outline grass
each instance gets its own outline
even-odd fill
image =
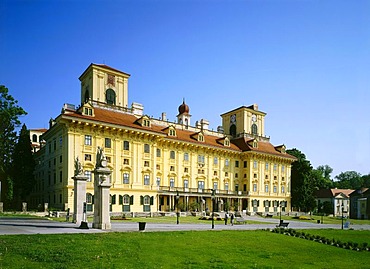
[[[206,231],[131,233],[66,234],[52,235],[26,235],[0,236],[0,268],[142,268],[347,268],[368,268],[370,261],[370,256],[368,252],[358,252],[334,247],[294,237],[258,230],[260,231]],[[348,234],[352,237],[370,238],[370,231],[313,230],[309,233],[323,232],[325,236],[344,237]]]
[[[311,220],[309,219],[301,219],[295,218],[291,216],[284,216],[284,215],[281,217],[284,220],[288,220],[301,221],[306,222],[317,223],[317,220],[322,220],[321,216],[313,215]],[[323,216],[323,223],[326,224],[341,224],[342,221],[341,218]],[[370,220],[349,219],[348,219],[352,225],[353,224],[363,225],[366,224],[370,224]],[[272,218],[277,219],[281,218],[280,217],[280,216],[275,216]],[[348,221],[345,219],[344,218],[344,222]],[[310,216],[308,215],[307,215],[308,217]]]

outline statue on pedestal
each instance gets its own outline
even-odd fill
[[[78,155],[75,160],[75,167],[74,176],[83,175],[83,171],[81,163],[79,160],[79,159]]]
[[[96,168],[106,168],[107,164],[106,156],[105,155],[102,148],[99,146],[98,146],[96,158]]]

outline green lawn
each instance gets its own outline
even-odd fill
[[[348,268],[368,268],[370,263],[370,252],[360,252],[338,248],[299,238],[258,230],[260,231],[222,231],[150,232],[79,234],[39,235],[24,235],[0,236],[0,268]],[[342,237],[349,233],[351,237],[370,238],[370,231],[315,230],[310,232],[322,232],[328,237]]]

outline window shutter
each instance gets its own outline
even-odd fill
[[[150,205],[153,205],[154,203],[154,196],[151,196],[150,199]]]
[[[130,205],[133,205],[134,203],[134,195],[130,196]]]
[[[144,197],[142,196],[140,196],[140,205],[144,205],[143,204]]]
[[[112,204],[116,204],[116,195],[113,195],[112,198]]]
[[[257,200],[257,207],[259,207],[259,200]]]
[[[90,200],[92,200],[92,204],[94,204],[94,195],[92,195],[92,199]]]
[[[119,195],[119,205],[122,205],[123,203],[123,196],[121,195]]]
[[[268,206],[271,207],[271,201],[268,201]]]

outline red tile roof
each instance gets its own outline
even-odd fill
[[[229,147],[220,142],[220,137],[218,136],[206,134],[204,136],[204,142],[199,141],[193,136],[199,131],[195,132],[188,130],[176,129],[176,136],[167,136],[167,129],[162,125],[157,125],[152,123],[150,127],[142,126],[137,122],[138,118],[131,114],[95,107],[94,110],[94,117],[82,115],[78,112],[68,112],[62,115],[64,117],[68,117],[94,121],[107,124],[111,124],[154,133],[165,136],[169,140],[179,141],[208,146],[220,148],[227,150],[232,150],[240,152],[249,151],[270,154],[294,160],[296,158],[286,153],[282,153],[276,150],[272,144],[268,142],[258,142],[258,148],[254,148],[248,145],[249,139],[240,138],[229,141],[231,142]]]
[[[342,193],[346,196],[349,197],[349,195],[355,190],[349,189],[321,189],[317,191],[316,192],[316,197],[319,198],[331,198],[336,196]]]

